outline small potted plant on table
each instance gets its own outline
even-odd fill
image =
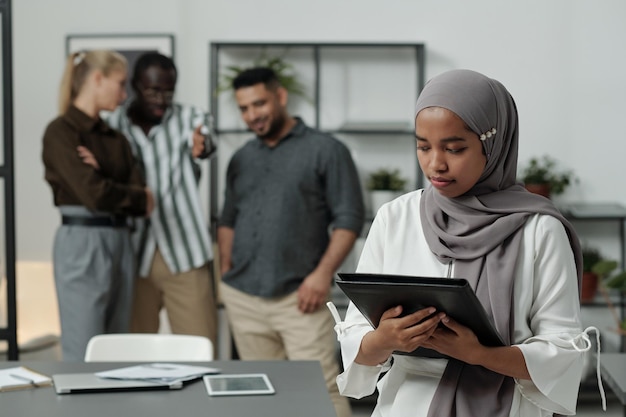
[[[531,158],[527,166],[522,171],[521,179],[525,186],[529,191],[543,196],[549,198],[553,195],[562,194],[565,190],[574,180],[573,172],[569,170],[558,170],[556,160],[546,155],[539,158]]]
[[[370,173],[366,187],[370,190],[371,207],[373,215],[375,215],[380,207],[385,203],[392,200],[402,194],[406,183],[406,179],[402,178],[398,169],[393,170],[382,168]]]
[[[598,275],[600,280],[599,289],[609,309],[616,324],[616,328],[613,330],[622,335],[626,335],[626,318],[621,319],[618,309],[611,299],[609,292],[609,290],[615,290],[619,293],[622,300],[626,291],[626,271],[617,271],[618,262],[611,260],[601,260],[593,266],[592,271]]]
[[[598,289],[599,277],[597,273],[593,272],[594,266],[603,260],[603,259],[598,249],[591,247],[583,247],[582,251],[583,261],[583,269],[581,293],[581,303],[588,303],[594,300]]]

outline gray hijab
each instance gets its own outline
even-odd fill
[[[483,173],[472,189],[462,196],[454,198],[444,197],[431,186],[423,191],[420,208],[422,227],[429,247],[442,263],[455,262],[455,275],[468,280],[507,345],[511,344],[514,320],[512,306],[516,263],[522,238],[522,229],[528,218],[537,213],[551,215],[563,223],[570,241],[578,272],[578,283],[580,287],[582,257],[579,241],[571,225],[548,199],[528,192],[516,182],[518,147],[518,116],[514,100],[501,83],[476,72],[467,70],[453,70],[435,77],[428,82],[417,100],[415,116],[426,107],[443,107],[457,114],[481,139],[487,162]],[[428,417],[452,416],[457,417],[494,416],[505,417],[509,415],[514,389],[513,379],[477,366],[472,366],[456,360],[450,360],[440,382],[429,410]]]

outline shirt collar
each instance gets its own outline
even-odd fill
[[[285,141],[295,136],[299,136],[303,135],[306,129],[306,126],[300,117],[294,116],[296,123],[292,129],[277,143],[276,147],[283,143]],[[257,136],[259,146],[266,146],[262,140],[262,139]]]
[[[175,108],[179,104],[173,102],[166,110],[161,120],[161,122],[154,126],[163,125],[165,124],[173,117]],[[128,112],[131,106],[132,102],[130,101],[125,101],[121,106],[121,112],[130,122],[130,117],[128,116]]]
[[[290,135],[298,136],[303,135],[306,129],[306,126],[300,117],[296,116],[294,118],[297,122],[290,132],[287,136],[292,136]]]
[[[104,132],[112,129],[99,117],[95,119],[91,117],[73,105],[70,105],[64,116],[68,122],[74,126],[81,131],[94,131],[98,130]]]

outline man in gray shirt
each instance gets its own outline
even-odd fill
[[[256,136],[235,153],[228,166],[224,207],[219,223],[218,238],[222,276],[221,295],[228,315],[239,355],[244,360],[288,359],[320,361],[331,397],[339,417],[351,415],[348,401],[338,393],[335,379],[339,371],[333,320],[324,303],[329,299],[334,274],[350,251],[363,226],[364,210],[359,178],[349,150],[335,138],[308,127],[298,118],[290,116],[287,111],[287,91],[280,84],[274,72],[267,68],[252,68],[241,73],[232,83],[243,120]]]

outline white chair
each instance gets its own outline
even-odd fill
[[[103,334],[94,336],[89,340],[84,358],[85,362],[128,362],[151,361],[212,361],[214,355],[212,342],[208,338],[200,336],[173,334],[144,334],[134,333],[132,334]]]

